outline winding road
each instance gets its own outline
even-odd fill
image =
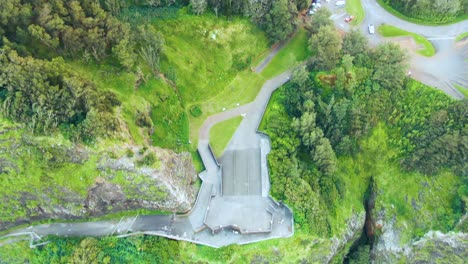
[[[380,43],[391,40],[382,37],[378,34],[368,34],[368,25],[373,24],[376,28],[382,24],[387,24],[392,25],[410,32],[416,33],[425,37],[432,42],[436,50],[436,55],[429,57],[425,57],[414,52],[409,51],[410,59],[410,68],[413,78],[428,85],[438,88],[454,98],[459,99],[463,98],[463,94],[455,88],[453,84],[457,84],[468,89],[468,42],[456,42],[455,39],[458,35],[468,31],[468,19],[455,24],[438,26],[428,26],[415,24],[401,19],[389,13],[374,0],[361,0],[365,14],[363,22],[359,27],[364,34],[368,37],[370,44],[374,46]],[[347,31],[353,29],[343,21],[346,15],[345,10],[334,7],[334,1],[330,1],[327,6],[335,13],[333,17],[337,27]]]
[[[195,204],[189,215],[159,215],[127,217],[115,220],[78,223],[59,223],[38,225],[16,230],[4,237],[0,245],[14,241],[21,237],[31,240],[31,248],[34,241],[42,242],[41,237],[48,235],[71,236],[101,236],[112,235],[125,236],[139,234],[155,235],[202,244],[214,247],[219,247],[235,243],[240,244],[250,243],[267,239],[290,236],[294,233],[292,214],[288,207],[278,203],[268,197],[269,183],[266,162],[266,156],[269,150],[269,142],[267,138],[256,131],[272,92],[289,80],[292,73],[288,71],[269,80],[265,83],[254,101],[230,110],[208,117],[200,129],[198,150],[205,166],[206,170],[199,175],[203,182]],[[467,88],[467,45],[455,42],[454,37],[468,30],[468,20],[453,25],[433,27],[417,25],[402,20],[388,13],[373,0],[362,0],[366,16],[363,23],[360,27],[368,36],[370,43],[374,45],[386,40],[380,36],[367,34],[367,24],[373,24],[377,26],[383,23],[394,25],[405,30],[423,35],[433,42],[437,50],[437,54],[429,59],[415,54],[411,54],[411,69],[415,78],[425,83],[439,88],[455,98],[462,98],[461,93],[452,86],[455,82]],[[256,155],[255,162],[260,174],[255,174],[256,180],[261,182],[261,190],[254,195],[237,195],[224,196],[222,182],[223,163],[230,166],[231,156],[226,159],[226,153],[246,150]],[[229,144],[219,164],[209,146],[209,131],[213,125],[239,115],[245,116]],[[343,9],[334,8],[334,1],[326,4],[334,13],[332,17],[338,27],[347,30],[351,29],[343,20],[346,14]],[[247,229],[251,226],[263,228],[265,226],[257,224],[258,217],[263,217],[267,225],[268,232],[253,232]],[[275,48],[265,60],[255,69],[260,72],[268,64],[280,48]],[[207,223],[215,223],[220,222],[219,229],[207,226]],[[241,221],[241,227],[234,225],[232,221]],[[244,164],[240,164],[244,169],[251,170]],[[247,213],[245,217],[238,217],[242,213]],[[235,194],[237,190],[233,189],[230,193]],[[234,181],[228,184],[239,184]]]

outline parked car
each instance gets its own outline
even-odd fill
[[[321,3],[317,3],[319,2],[315,3],[316,2],[313,3],[312,3],[311,7],[316,8],[320,8],[321,7]]]
[[[349,22],[353,20],[355,17],[353,16],[349,16],[345,18],[345,22]]]
[[[375,29],[373,24],[369,24],[368,29],[370,34],[374,34],[375,33]]]
[[[337,1],[335,5],[338,7],[340,7],[345,6],[346,2],[344,1]]]

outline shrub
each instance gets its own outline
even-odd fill
[[[132,149],[127,149],[126,151],[126,155],[129,159],[130,158],[134,157],[134,153]]]
[[[154,164],[156,162],[157,158],[154,153],[150,152],[141,159],[137,161],[137,165],[142,166],[150,166]]]
[[[193,117],[198,117],[202,115],[202,111],[198,105],[196,105],[190,108],[190,112]]]
[[[150,113],[146,112],[142,112],[138,110],[137,111],[136,116],[136,120],[135,121],[137,126],[142,127],[147,127],[151,128],[153,125],[153,123],[150,116]]]

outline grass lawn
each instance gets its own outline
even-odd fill
[[[311,54],[308,48],[308,40],[307,33],[304,29],[300,28],[293,37],[276,55],[270,62],[266,68],[260,73],[265,79],[269,79],[291,68],[301,62],[307,59]]]
[[[385,3],[384,0],[377,0],[380,6],[381,6],[388,12],[399,18],[416,24],[433,26],[442,25],[454,24],[462,21],[468,19],[468,14],[463,15],[456,18],[452,21],[440,22],[436,22],[421,20],[416,18],[412,18],[405,15],[394,9],[390,6]]]
[[[210,144],[214,153],[216,157],[220,157],[224,151],[232,136],[242,120],[242,116],[238,116],[224,121],[217,124],[212,127],[210,131]]]
[[[415,33],[409,32],[393,26],[384,24],[384,25],[379,26],[377,30],[379,34],[380,34],[385,37],[409,36],[413,37],[413,38],[418,45],[422,45],[423,49],[418,50],[417,52],[422,55],[428,57],[433,56],[435,53],[435,49],[431,42],[422,36],[419,35]]]
[[[465,98],[468,98],[468,88],[466,88],[462,86],[455,84],[453,85],[463,94]]]
[[[346,2],[346,10],[349,15],[351,15],[355,16],[354,20],[349,23],[352,25],[360,25],[365,17],[364,9],[363,9],[362,5],[361,0],[349,0],[347,1]]]
[[[211,98],[207,98],[202,101],[194,102],[193,105],[199,105],[202,109],[203,115],[196,117],[189,116],[190,124],[190,137],[193,147],[197,146],[199,128],[200,128],[206,118],[211,115],[222,111],[223,108],[230,109],[235,108],[238,103],[243,104],[253,101],[266,80],[267,80],[287,70],[309,57],[310,53],[307,47],[307,34],[304,29],[299,29],[292,39],[276,55],[261,73],[253,73],[250,68],[240,72],[235,76],[233,80],[221,88],[220,92]],[[191,105],[189,103],[186,108],[190,109]],[[249,65],[253,67],[254,65]]]
[[[456,37],[456,41],[460,41],[468,37],[468,32],[465,32],[461,34]]]
[[[420,173],[404,171],[398,164],[397,148],[390,144],[391,140],[387,130],[382,124],[375,128],[370,136],[361,142],[361,152],[353,158],[349,157],[340,158],[338,175],[346,182],[346,191],[351,193],[345,197],[355,198],[355,191],[363,190],[361,181],[373,177],[379,193],[376,203],[376,212],[384,208],[387,215],[396,215],[396,225],[402,230],[401,234],[402,242],[407,242],[415,237],[419,237],[429,230],[441,230],[445,232],[449,231],[455,223],[457,219],[453,208],[454,200],[457,196],[457,189],[461,182],[461,178],[450,172],[443,171],[434,176],[428,176]],[[345,203],[353,203],[345,198]],[[336,223],[339,228],[340,223]]]

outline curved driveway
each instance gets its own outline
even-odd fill
[[[415,24],[401,19],[389,13],[376,2],[376,0],[361,0],[366,16],[363,22],[362,26],[367,33],[367,24],[372,23],[376,25],[379,25],[383,23],[388,24],[394,25],[405,30],[419,34],[424,36],[428,38],[454,38],[460,34],[468,31],[468,20],[463,21],[455,24],[438,26],[428,26]]]
[[[467,43],[455,42],[455,38],[460,34],[468,31],[468,20],[449,25],[435,26],[418,25],[401,19],[389,13],[374,0],[361,0],[365,14],[363,22],[359,27],[367,37],[371,45],[375,46],[380,43],[392,40],[384,38],[377,34],[372,35],[368,33],[368,25],[373,24],[376,28],[382,24],[387,24],[392,25],[410,32],[414,32],[427,38],[434,46],[437,54],[431,57],[426,57],[411,51],[409,52],[410,58],[410,68],[413,78],[428,85],[438,88],[454,98],[459,99],[463,98],[463,94],[455,88],[453,84],[457,84],[468,89],[468,59]],[[351,30],[350,26],[343,21],[346,14],[344,9],[335,7],[333,2],[326,5],[336,13],[332,17],[338,27],[346,31]]]
[[[455,42],[455,38],[462,33],[468,32],[468,19],[455,24],[438,26],[428,26],[415,24],[403,20],[389,13],[374,0],[361,0],[365,11],[366,16],[361,26],[361,30],[367,34],[372,45],[386,40],[376,34],[372,36],[368,34],[368,24],[374,24],[376,27],[384,23],[392,25],[410,32],[414,32],[427,38],[434,46],[436,50],[436,54],[431,57],[424,57],[414,52],[410,52],[410,68],[413,78],[426,84],[440,89],[449,95],[457,99],[464,98],[463,94],[453,85],[457,84],[468,89],[468,68],[466,46]]]

